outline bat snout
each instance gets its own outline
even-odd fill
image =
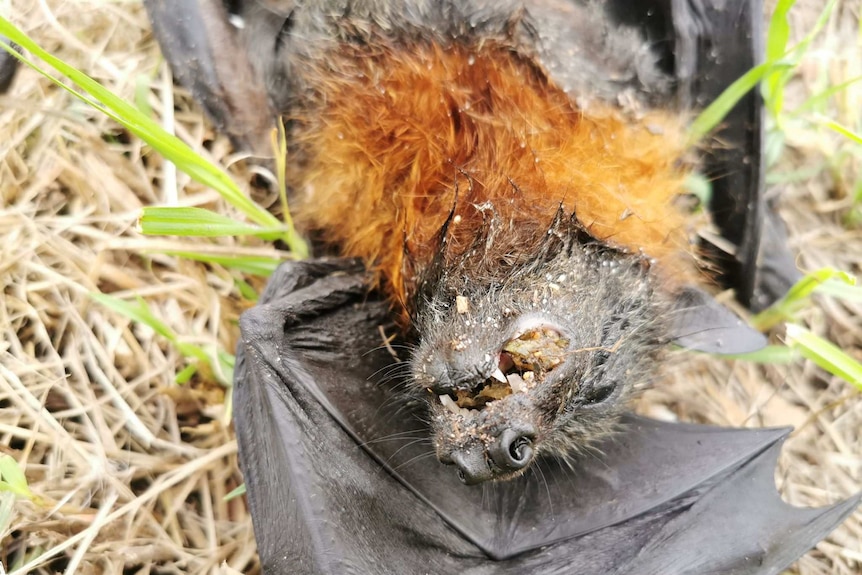
[[[507,479],[517,475],[529,466],[534,456],[533,442],[536,435],[535,431],[531,426],[505,428],[487,444],[475,442],[468,445],[456,448],[440,457],[440,462],[457,466],[459,479],[466,485],[473,485],[492,480]]]

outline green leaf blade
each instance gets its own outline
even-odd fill
[[[140,226],[143,233],[147,235],[163,235],[209,237],[217,237],[251,235],[262,237],[278,236],[283,232],[283,228],[277,221],[275,227],[263,228],[251,224],[247,224],[206,209],[194,207],[145,207],[140,218]]]
[[[265,277],[269,277],[284,260],[276,257],[260,256],[211,254],[177,250],[162,250],[161,253],[200,262],[215,264],[247,274]],[[256,297],[247,299],[256,299]]]
[[[89,297],[106,307],[136,322],[147,326],[160,335],[173,343],[177,343],[177,337],[173,330],[155,316],[151,311],[144,300],[139,298],[137,302],[131,302],[106,294],[95,292],[90,292]]]
[[[756,87],[759,82],[769,73],[788,68],[789,64],[782,62],[766,62],[753,68],[735,81],[717,98],[698,115],[689,128],[689,141],[696,142],[700,140],[712,131],[747,93]]]
[[[32,61],[14,51],[6,43],[0,43],[3,47],[21,61],[80,100],[96,108],[146,142],[175,164],[181,170],[200,183],[215,190],[257,224],[267,227],[275,227],[279,225],[278,219],[244,195],[226,173],[196,153],[180,139],[169,133],[135,106],[120,98],[88,76],[42,49],[35,42],[4,18],[0,17],[0,33],[25,49],[71,80],[84,91],[86,95],[77,92],[48,74]]]
[[[802,355],[829,373],[847,381],[858,389],[862,391],[862,363],[854,359],[842,350],[830,342],[820,337],[801,326],[794,324],[786,325],[787,343],[793,348],[799,350]]]
[[[17,461],[10,455],[4,454],[0,456],[0,491],[6,491],[18,496],[32,499],[33,495],[27,482],[25,474],[21,469]]]
[[[769,330],[783,321],[792,320],[801,308],[805,306],[813,293],[820,289],[822,285],[831,280],[839,280],[851,285],[855,284],[855,278],[851,275],[830,267],[826,267],[808,273],[789,289],[786,295],[752,318],[752,325],[757,329],[763,331]]]

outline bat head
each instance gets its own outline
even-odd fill
[[[571,233],[565,240],[509,268],[495,279],[470,273],[482,268],[473,250],[448,266],[428,287],[415,324],[420,341],[410,364],[417,391],[428,399],[435,449],[440,462],[457,465],[462,480],[468,484],[512,478],[524,472],[539,455],[552,454],[566,457],[588,448],[595,441],[612,432],[633,391],[650,383],[657,354],[667,340],[667,298],[655,287],[656,281],[645,256],[626,253]]]

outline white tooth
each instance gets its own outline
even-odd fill
[[[502,383],[506,383],[507,379],[505,375],[499,367],[492,373],[492,377]]]
[[[448,410],[454,414],[462,414],[461,411],[462,410],[449,395],[445,394],[438,396],[442,405]]]
[[[508,382],[512,389],[514,393],[518,393],[526,391],[527,387],[522,377],[515,373],[508,376]]]

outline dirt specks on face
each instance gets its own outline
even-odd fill
[[[456,296],[456,310],[458,314],[463,315],[468,313],[470,308],[469,307],[469,301],[467,297],[459,295],[460,296]]]
[[[467,348],[467,344],[469,341],[466,337],[462,335],[455,338],[450,341],[450,346],[453,351],[463,351]]]

